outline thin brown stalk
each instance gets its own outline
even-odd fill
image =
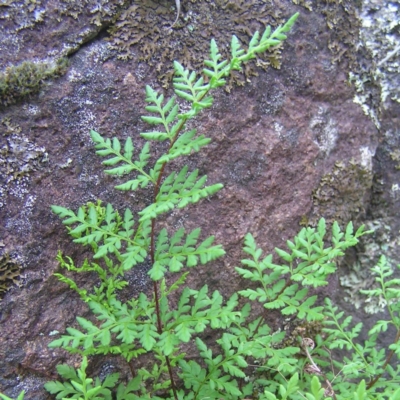
[[[157,320],[157,330],[159,334],[162,334],[163,329],[160,310],[159,301],[158,285],[156,281],[153,281],[153,287]],[[155,240],[156,222],[156,218],[153,218],[151,224],[151,232],[150,253],[150,257],[153,265],[155,261]],[[176,391],[176,386],[174,380],[173,373],[169,358],[167,355],[165,358],[171,383],[171,387],[173,392],[174,398],[176,400],[178,399]],[[154,190],[154,202],[156,202],[157,197],[161,185],[161,181],[164,173],[166,163],[164,163],[161,168]],[[170,150],[173,145],[177,139],[180,132],[184,125],[183,120],[175,136],[171,142],[168,150]]]

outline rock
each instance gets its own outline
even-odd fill
[[[253,30],[261,28],[261,19],[252,19],[260,2],[255,0],[239,6],[232,2],[216,2],[209,14],[203,14],[206,2],[183,2],[180,20],[172,30],[167,25],[175,20],[174,2],[160,1],[156,7],[151,1],[130,3],[122,0],[38,1],[26,8],[22,0],[10,0],[0,7],[0,18],[5,29],[0,33],[0,64],[3,69],[26,62],[51,64],[66,56],[70,62],[62,76],[41,79],[39,89],[1,109],[0,161],[1,181],[0,265],[12,265],[6,291],[1,302],[0,389],[12,397],[24,388],[27,392],[26,399],[46,399],[43,383],[55,378],[55,366],[61,362],[78,363],[79,358],[47,347],[48,343],[73,324],[77,315],[89,316],[88,310],[76,294],[52,275],[60,270],[55,259],[58,249],[79,263],[91,255],[88,250],[72,243],[60,220],[50,212],[50,204],[61,205],[75,210],[87,201],[109,202],[122,211],[128,206],[136,213],[152,199],[150,190],[134,195],[112,189],[118,180],[104,175],[101,160],[95,153],[88,131],[93,129],[108,137],[133,138],[138,149],[143,143],[138,134],[149,128],[139,117],[144,114],[144,90],[146,83],[162,91],[171,76],[171,56],[195,67],[206,54],[204,49],[219,23],[218,37],[225,41],[233,33],[248,41],[247,25]],[[379,221],[390,225],[392,243],[398,231],[398,153],[399,106],[396,93],[380,97],[380,89],[396,90],[395,76],[377,79],[373,64],[376,47],[358,47],[359,41],[371,41],[365,20],[371,6],[367,0],[357,8],[352,1],[330,2],[280,0],[263,6],[262,12],[270,23],[276,25],[299,10],[301,15],[284,46],[259,61],[267,71],[253,64],[229,83],[230,93],[217,90],[213,107],[199,116],[194,124],[200,133],[210,136],[213,141],[204,151],[179,162],[208,175],[210,183],[223,182],[225,189],[209,200],[173,213],[160,223],[171,230],[184,226],[188,231],[200,226],[204,236],[214,234],[227,252],[227,257],[201,268],[189,277],[188,284],[198,287],[206,282],[212,290],[219,289],[226,297],[243,285],[233,268],[241,262],[243,236],[250,231],[267,253],[282,245],[300,229],[300,221],[314,223],[321,216],[346,222],[351,218],[358,223]],[[146,274],[149,266],[145,264],[127,274],[132,286],[126,296],[152,289]],[[122,368],[124,375],[129,369],[115,359],[94,358],[89,369],[96,374]],[[96,282],[94,276],[77,276],[78,285],[90,289]],[[154,22],[148,27],[134,17],[146,12]],[[334,297],[342,297],[343,289],[333,281]],[[194,37],[196,41],[195,52],[187,51]],[[148,43],[168,43],[164,50]],[[245,21],[238,20],[238,10],[248,17]],[[218,20],[218,7],[227,12]],[[387,60],[388,65],[398,61],[393,57]],[[355,85],[348,84],[349,72]],[[163,150],[160,146],[154,146],[155,153]],[[394,49],[388,45],[387,54]]]

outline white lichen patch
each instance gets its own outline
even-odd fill
[[[366,230],[372,230],[372,235],[366,235],[363,239],[363,251],[359,253],[357,262],[351,265],[347,265],[348,269],[340,269],[340,282],[344,290],[345,294],[344,300],[354,306],[358,309],[362,308],[367,314],[374,314],[384,311],[386,304],[385,299],[381,297],[370,296],[360,293],[360,290],[369,290],[380,286],[375,276],[371,274],[371,266],[376,265],[381,255],[385,255],[389,264],[396,265],[391,261],[397,258],[398,251],[400,244],[400,236],[391,228],[391,219],[377,219],[366,223]],[[398,277],[398,272],[395,271],[393,278]],[[397,188],[394,192],[398,192]]]
[[[377,116],[377,112],[381,106],[385,109],[385,104],[389,99],[400,102],[400,20],[400,0],[385,1],[369,0],[364,0],[362,8],[359,17],[361,21],[360,36],[361,46],[367,48],[372,58],[372,62],[370,66],[362,71],[352,71],[349,76],[349,81],[353,83],[357,91],[354,101],[360,104],[365,114],[371,118],[379,129],[380,125]],[[380,89],[380,96],[379,100],[380,104],[375,104],[371,101],[372,95],[368,83],[373,83],[378,85]]]
[[[26,110],[27,114],[32,115],[37,115],[40,111],[39,107],[36,105],[25,105],[24,104],[23,109]]]
[[[43,166],[48,160],[48,155],[45,148],[36,145],[23,135],[19,126],[14,124],[8,119],[1,120],[5,142],[0,148],[0,170],[1,182],[0,199],[0,208],[4,206],[8,195],[23,199],[28,192],[29,182],[29,174]]]
[[[27,237],[32,230],[32,214],[33,208],[37,198],[35,195],[27,195],[25,199],[25,203],[21,209],[21,212],[16,216],[7,220],[5,224],[6,228],[14,232],[19,235],[19,237],[23,238]]]
[[[100,41],[93,43],[88,50],[87,56],[88,58],[90,57],[95,64],[101,64],[103,63],[112,56],[113,52],[109,49],[108,44],[103,41]]]
[[[82,74],[75,69],[71,67],[67,75],[67,78],[69,82],[79,82],[82,78]]]
[[[371,98],[371,94],[369,92],[368,86],[372,81],[371,77],[365,73],[357,73],[349,72],[349,81],[355,88],[357,92],[353,99],[353,102],[360,105],[365,115],[369,117],[374,123],[378,130],[380,128],[380,123],[375,108],[371,106],[370,102]]]
[[[118,91],[114,88],[114,74],[104,67],[104,63],[112,53],[105,44],[92,43],[77,53],[67,74],[67,78],[70,83],[68,96],[64,96],[57,102],[56,107],[57,113],[65,129],[79,135],[81,141],[85,142],[88,146],[92,146],[89,134],[91,129],[98,130],[99,116],[98,114],[99,104],[105,104],[108,106],[110,101]]]
[[[315,137],[314,141],[317,145],[322,153],[326,156],[330,153],[335,146],[338,136],[338,130],[335,122],[329,115],[326,109],[322,107],[320,107],[317,115],[312,118],[309,125],[310,130],[314,133]]]
[[[399,194],[400,187],[398,183],[393,183],[391,189],[391,193],[390,193],[393,198],[397,199],[400,193]]]
[[[284,129],[283,125],[276,121],[274,123],[274,128],[275,132],[279,138],[281,138],[283,130]]]
[[[360,151],[360,165],[365,168],[371,171],[372,171],[372,161],[375,154],[376,153],[367,146],[363,146],[359,149]]]
[[[8,190],[4,191],[3,193],[4,197],[0,203],[0,207],[4,206],[6,202],[7,193],[8,194],[14,197],[22,199],[29,193],[29,179],[25,177],[23,177],[23,178],[15,182],[9,186]]]
[[[62,170],[63,169],[70,167],[73,161],[71,158],[68,158],[65,163],[61,164],[59,164],[59,166]]]

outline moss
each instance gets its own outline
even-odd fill
[[[54,64],[50,63],[35,63],[28,61],[26,61],[20,64],[6,68],[4,72],[0,73],[0,106],[4,107],[14,103],[23,98],[38,92],[45,81],[53,77],[59,76],[65,73],[68,63],[67,58],[62,58]]]
[[[292,347],[290,346],[299,347],[299,338],[307,338],[311,339],[315,341],[317,335],[320,335],[322,332],[323,325],[322,321],[313,321],[309,322],[305,320],[300,320],[296,319],[289,322],[284,325],[284,329],[286,332],[285,340],[282,344],[282,348]]]
[[[309,218],[311,224],[315,225],[317,220],[323,215],[327,221],[333,222],[334,220],[338,221],[340,225],[345,225],[351,220],[355,220],[365,213],[364,205],[368,194],[372,186],[372,174],[370,170],[358,164],[351,159],[348,165],[342,162],[337,162],[331,172],[323,176],[318,187],[314,190],[312,195],[314,207],[313,213],[313,217]]]
[[[199,70],[203,68],[202,60],[209,52],[209,44],[211,37],[215,38],[223,55],[228,57],[230,36],[234,34],[243,42],[248,42],[250,35],[256,30],[263,30],[266,25],[276,26],[283,22],[282,18],[287,17],[288,11],[271,2],[260,0],[202,0],[181,2],[182,8],[177,23],[171,28],[176,16],[175,4],[169,0],[138,0],[122,13],[110,29],[110,47],[115,50],[119,59],[125,60],[134,59],[145,62],[154,67],[158,73],[158,78],[166,88],[174,72],[170,66],[172,60],[177,60],[190,69]],[[243,75],[237,74],[232,77],[228,89],[235,83],[241,85],[252,76],[257,75],[256,64],[266,70],[270,66],[280,68],[280,49],[277,48],[247,65]]]
[[[0,256],[0,299],[2,298],[12,285],[19,283],[20,273],[20,265],[16,261],[12,259],[8,253]]]

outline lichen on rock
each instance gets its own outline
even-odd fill
[[[398,164],[394,167],[398,170],[400,170],[400,149],[394,149],[390,154],[391,159],[397,163]]]
[[[346,60],[351,67],[357,64],[357,58],[356,45],[358,37],[358,32],[360,24],[359,19],[357,18],[360,1],[348,0],[329,0],[325,1],[299,0],[292,0],[294,4],[301,5],[310,12],[322,14],[325,18],[326,24],[330,32],[328,47],[332,54],[332,64]]]
[[[126,2],[126,0],[116,0],[112,1],[106,0],[83,1],[69,0],[60,0],[59,10],[61,16],[65,15],[77,19],[82,13],[86,13],[88,10],[93,16],[90,22],[92,24],[99,26],[103,25],[105,19],[111,18],[111,20],[117,16],[121,6],[123,6]]]
[[[28,190],[28,175],[41,167],[43,163],[47,161],[47,153],[45,148],[37,146],[21,133],[22,129],[19,125],[13,124],[9,118],[3,118],[0,122],[0,127],[5,138],[5,144],[0,147],[0,208],[3,207],[9,194],[19,197],[24,197]]]
[[[398,249],[400,245],[400,238],[397,230],[393,229],[393,225],[394,219],[385,217],[366,222],[366,229],[372,231],[372,235],[366,235],[361,242],[360,247],[355,262],[348,263],[339,270],[339,279],[344,291],[344,301],[351,304],[357,309],[362,309],[368,314],[375,314],[385,311],[386,302],[383,296],[372,297],[365,294],[360,293],[360,290],[370,290],[375,288],[380,285],[376,280],[376,276],[372,275],[370,269],[371,265],[376,265],[381,256],[385,255],[386,259],[389,264],[395,265],[398,254]],[[398,271],[395,271],[395,278],[399,276]]]
[[[117,58],[124,60],[135,59],[146,62],[154,67],[158,73],[158,78],[167,88],[173,74],[170,61],[177,60],[190,69],[198,71],[203,68],[203,58],[209,54],[209,44],[211,38],[215,38],[219,46],[220,51],[223,56],[228,56],[230,38],[234,33],[243,43],[247,43],[255,30],[263,31],[266,25],[278,26],[288,14],[283,7],[272,1],[252,0],[195,0],[184,2],[177,23],[172,27],[176,12],[170,0],[139,0],[123,11],[109,30],[110,36],[110,47],[118,52]],[[247,65],[243,76],[238,73],[231,78],[228,90],[235,84],[243,85],[252,76],[257,75],[256,71],[259,66],[265,70],[270,66],[280,68],[280,54],[281,48],[277,47]]]
[[[20,265],[14,260],[10,256],[8,252],[0,256],[0,300],[10,288],[13,284],[19,284],[20,270]]]
[[[380,115],[383,109],[387,108],[387,104],[390,100],[400,102],[400,24],[399,16],[400,8],[400,1],[382,2],[378,2],[370,0],[365,0],[359,17],[361,22],[360,35],[360,42],[365,49],[369,52],[370,59],[369,63],[365,63],[358,69],[351,72],[349,78],[350,82],[355,86],[357,94],[354,97],[354,102],[359,104],[362,108],[365,114],[373,120],[379,130],[381,127]]]
[[[25,61],[39,66],[43,64],[44,70],[49,72],[53,65],[57,65],[57,60],[70,56],[80,49],[82,45],[94,39],[101,31],[112,23],[129,1],[125,0],[86,0],[82,1],[70,0],[56,0],[52,1],[38,0],[9,0],[0,2],[0,23],[2,28],[0,38],[0,66],[4,74],[7,67],[12,68],[21,64]]]
[[[316,220],[323,216],[330,222],[337,221],[342,225],[365,215],[365,209],[366,199],[372,186],[372,174],[369,168],[363,166],[351,159],[347,165],[343,162],[336,162],[331,172],[328,173],[323,176],[318,187],[314,190],[312,195],[314,207],[313,213],[314,217],[309,219],[313,225]]]
[[[5,28],[11,22],[16,26],[16,30],[19,31],[23,29],[32,28],[38,23],[42,22],[46,14],[46,10],[41,0],[9,0],[0,3],[0,20],[3,20]]]

